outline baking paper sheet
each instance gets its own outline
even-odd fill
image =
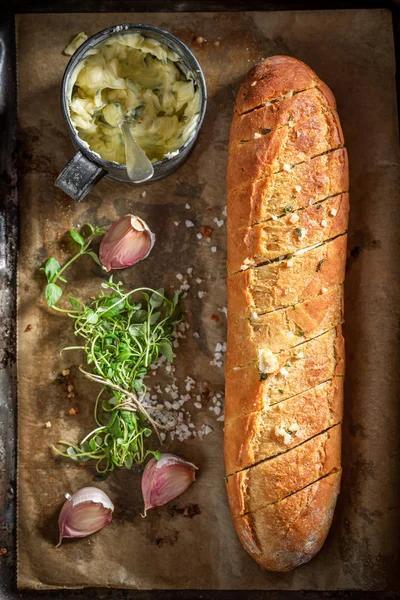
[[[24,15],[17,17],[18,47],[21,241],[19,263],[18,342],[19,399],[18,584],[21,589],[93,586],[150,589],[381,589],[395,586],[399,530],[398,484],[399,480],[398,406],[399,242],[399,193],[398,134],[394,75],[395,67],[390,13],[384,10],[302,12]],[[212,365],[215,346],[225,340],[225,226],[219,227],[213,219],[224,219],[227,141],[235,94],[246,71],[261,58],[276,54],[289,54],[307,62],[332,89],[336,97],[350,157],[351,187],[351,213],[346,291],[346,321],[347,367],[343,453],[343,484],[331,532],[317,558],[291,573],[275,574],[262,571],[245,552],[234,534],[225,493],[222,449],[223,425],[208,407],[209,396],[223,390],[223,369]],[[71,322],[49,311],[43,303],[44,278],[37,270],[49,254],[64,260],[68,253],[64,232],[88,221],[103,226],[130,212],[145,218],[158,237],[156,245],[148,260],[117,275],[129,286],[180,287],[176,275],[194,268],[185,305],[190,327],[177,352],[176,373],[183,394],[186,375],[196,380],[195,394],[203,394],[201,411],[188,402],[197,429],[206,424],[213,429],[201,442],[198,438],[165,446],[199,465],[197,482],[173,504],[180,508],[197,503],[200,513],[190,519],[166,506],[141,517],[140,473],[136,470],[115,472],[104,483],[95,481],[93,469],[54,459],[49,447],[62,437],[75,441],[93,426],[92,408],[97,389],[78,375],[79,353],[59,355],[60,349],[74,341]],[[68,60],[61,51],[77,32],[93,33],[111,25],[126,22],[148,23],[172,31],[192,47],[205,73],[209,96],[207,113],[197,146],[185,165],[167,179],[151,185],[132,187],[103,179],[82,204],[75,204],[53,185],[56,176],[74,152],[59,109],[60,80]],[[90,538],[66,543],[56,550],[57,518],[64,494],[95,483],[110,495],[116,507],[113,524]],[[71,272],[69,292],[84,299],[96,292],[104,275],[89,263]],[[55,380],[62,369],[69,367],[76,397],[68,401],[65,386]],[[201,225],[214,228],[211,240],[197,238]],[[67,416],[71,406],[79,409],[76,417]],[[185,220],[193,221],[194,227],[186,227]],[[199,36],[207,40],[201,44],[194,39]]]

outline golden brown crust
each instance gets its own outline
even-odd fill
[[[334,329],[295,348],[289,349],[275,355],[278,360],[280,369],[285,368],[287,373],[283,374],[279,371],[261,381],[257,363],[253,363],[242,368],[226,370],[226,387],[225,422],[261,410],[305,391],[336,376],[344,376],[344,342],[340,325]],[[302,358],[297,357],[300,350],[303,354]]]
[[[275,353],[297,346],[329,330],[343,322],[343,291],[342,286],[337,286],[317,296],[294,306],[257,316],[257,312],[250,318],[233,317],[229,320],[228,339],[229,353],[226,360],[227,369],[247,364],[252,361],[256,361],[260,350],[266,350]]]
[[[228,421],[225,426],[226,441],[224,450],[225,456],[226,473],[230,475],[261,461],[280,454],[295,446],[300,444],[323,431],[341,422],[343,409],[343,377],[336,377],[331,380],[323,383],[303,393],[274,405],[266,410]]]
[[[344,342],[341,331],[348,216],[348,160],[334,98],[330,90],[307,65],[291,57],[278,56],[265,60],[250,71],[238,94],[230,136],[227,175],[228,201],[228,337],[226,370],[225,455],[228,496],[237,531],[248,552],[266,569],[285,571],[310,559],[321,547],[329,528],[340,482],[340,454],[344,364]]]
[[[256,511],[282,499],[316,481],[333,470],[340,468],[341,443],[341,425],[339,424],[282,454],[257,464],[227,477],[227,485],[229,502],[233,518]]]
[[[283,170],[290,169],[295,165],[308,160],[323,153],[343,146],[344,142],[339,120],[336,111],[320,113],[296,124],[294,127],[284,126],[247,143],[230,145],[229,147],[227,172],[228,192],[235,189],[239,188]]]
[[[347,239],[346,234],[290,259],[293,266],[287,267],[287,260],[273,263],[236,273],[229,277],[227,281],[227,289],[229,313],[229,323],[239,315],[250,316],[253,312],[262,313],[293,305],[320,294],[322,289],[334,286],[344,281]]]
[[[348,227],[349,199],[348,194],[340,194],[320,203],[259,225],[243,230],[238,231],[232,228],[228,228],[228,274],[234,274],[249,265],[258,265],[298,251],[333,238],[346,232]]]
[[[295,124],[299,121],[305,120],[320,113],[335,110],[336,106],[332,93],[326,85],[321,83],[319,87],[306,90],[296,94],[292,98],[287,98],[236,117],[233,119],[230,134],[230,146],[254,139],[254,134],[259,135],[264,135],[269,132],[290,123]]]
[[[239,91],[236,99],[235,110],[236,114],[241,114],[263,104],[268,101],[276,99],[281,97],[289,92],[295,92],[308,89],[320,85],[321,81],[312,70],[304,63],[292,57],[286,56],[274,56],[265,60],[251,69],[248,74]]]
[[[271,571],[288,571],[310,560],[321,548],[327,536],[332,520],[338,494],[340,490],[341,469],[274,504],[270,505],[258,511],[234,520],[236,531],[245,549],[262,567]]]
[[[228,195],[227,203],[228,221],[236,230],[246,228],[252,225],[266,221],[274,216],[281,216],[288,207],[295,211],[300,208],[304,208],[339,193],[347,192],[349,188],[348,165],[347,149],[341,148],[329,153],[318,156],[309,161],[296,165],[289,171],[282,171],[271,176],[232,191]]]

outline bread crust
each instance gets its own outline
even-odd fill
[[[237,231],[232,228],[228,229],[228,273],[232,274],[238,272],[248,265],[258,265],[318,244],[347,232],[349,208],[349,194],[341,194],[328,199],[321,203],[288,214],[276,220],[271,220],[244,230]]]
[[[343,407],[342,399],[343,393],[343,377],[336,377],[300,394],[287,399],[264,410],[228,421],[225,426],[226,437],[225,452],[226,473],[230,475],[238,471],[249,467],[263,460],[280,454],[342,421]]]
[[[246,551],[264,568],[271,571],[285,572],[295,568],[311,559],[321,548],[327,536],[332,520],[337,499],[340,489],[341,469],[335,472],[278,502],[252,513],[234,520],[236,531]]]
[[[341,425],[343,406],[344,345],[341,326],[343,319],[343,286],[345,271],[349,199],[348,159],[334,97],[330,90],[307,65],[291,57],[277,56],[266,60],[251,70],[238,93],[230,136],[227,173],[228,263],[228,337],[226,366],[225,441],[224,446],[228,497],[236,529],[245,549],[264,568],[279,571],[289,570],[310,559],[320,548],[328,532],[340,484]]]
[[[307,119],[320,113],[336,110],[336,104],[332,93],[328,87],[322,83],[317,87],[305,90],[296,94],[290,98],[286,98],[282,100],[241,115],[233,121],[230,133],[230,146],[254,139],[254,134],[264,135],[269,132],[268,130],[274,130],[290,123],[294,124],[300,121]]]
[[[235,112],[239,115],[265,103],[265,102],[279,98],[290,92],[296,92],[318,86],[322,83],[313,70],[304,63],[293,57],[277,55],[266,59],[259,64],[254,66],[249,72],[240,89],[237,96],[235,106]],[[257,85],[252,85],[255,81]]]
[[[239,188],[283,170],[290,170],[295,165],[309,160],[314,157],[343,146],[344,140],[338,116],[336,111],[322,112],[303,121],[298,122],[294,127],[284,126],[247,143],[229,145],[227,176],[229,194],[234,189]]]
[[[228,344],[230,351],[226,358],[226,365],[228,369],[243,365],[244,349],[246,361],[257,361],[259,357],[259,351],[265,350],[277,353],[299,345],[335,327],[343,321],[343,289],[341,285],[330,289],[315,297],[290,307],[260,315],[255,314],[249,318],[231,318],[228,333]]]
[[[291,449],[284,453],[261,462],[227,477],[227,485],[229,502],[233,518],[256,511],[280,500],[328,474],[333,470],[340,468],[341,441],[341,427],[339,423],[330,429]]]
[[[347,235],[342,235],[303,254],[293,256],[290,267],[286,266],[289,259],[264,265],[254,269],[250,268],[231,275],[227,280],[227,291],[229,310],[229,316],[228,331],[232,319],[237,319],[238,314],[248,318],[254,313],[263,313],[293,305],[320,294],[322,289],[328,289],[344,281],[347,244]]]
[[[235,229],[245,229],[255,224],[266,221],[274,217],[283,215],[289,206],[294,211],[322,201],[329,197],[349,190],[348,164],[347,152],[345,148],[340,148],[327,154],[320,155],[306,162],[296,165],[289,171],[282,171],[248,185],[231,191],[228,195],[227,203],[228,223],[232,223]]]
[[[226,369],[226,389],[225,420],[226,424],[233,419],[265,409],[281,401],[301,393],[336,376],[344,376],[344,342],[341,325],[295,348],[275,354],[279,364],[279,371],[270,375],[265,379],[261,381],[258,364],[254,362],[242,368]],[[296,358],[300,349],[303,354],[302,358]],[[287,373],[281,374],[282,367],[286,369]]]

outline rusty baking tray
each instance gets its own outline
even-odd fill
[[[372,4],[365,2],[292,2],[278,3],[257,1],[249,2],[213,2],[197,0],[182,2],[134,2],[106,0],[37,2],[33,0],[9,2],[8,14],[2,15],[0,26],[0,152],[0,376],[0,600],[9,600],[17,598],[66,598],[70,599],[93,598],[124,598],[168,600],[189,598],[220,599],[281,599],[302,598],[311,600],[323,598],[398,598],[400,593],[389,590],[385,592],[295,592],[267,591],[263,592],[185,591],[137,591],[88,589],[84,590],[48,592],[18,592],[16,588],[15,502],[16,454],[16,354],[15,350],[16,290],[16,263],[18,248],[17,138],[16,63],[14,20],[14,13],[45,12],[83,12],[186,11],[269,10],[335,8],[387,8],[392,13],[396,55],[398,61],[400,44],[400,7],[398,2],[376,2]],[[361,248],[356,245],[349,250],[353,259]],[[399,93],[399,82],[397,78],[397,90]]]

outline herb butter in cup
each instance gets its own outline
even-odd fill
[[[78,151],[58,177],[55,184],[77,201],[82,200],[94,185],[104,176],[126,183],[132,183],[126,170],[125,145],[121,125],[125,120],[135,139],[154,165],[154,175],[148,182],[159,180],[168,175],[185,161],[195,142],[206,110],[206,88],[203,74],[197,60],[185,44],[169,33],[153,26],[128,24],[112,27],[96,34],[84,42],[73,55],[67,67],[62,81],[61,100],[62,112],[74,144]]]

